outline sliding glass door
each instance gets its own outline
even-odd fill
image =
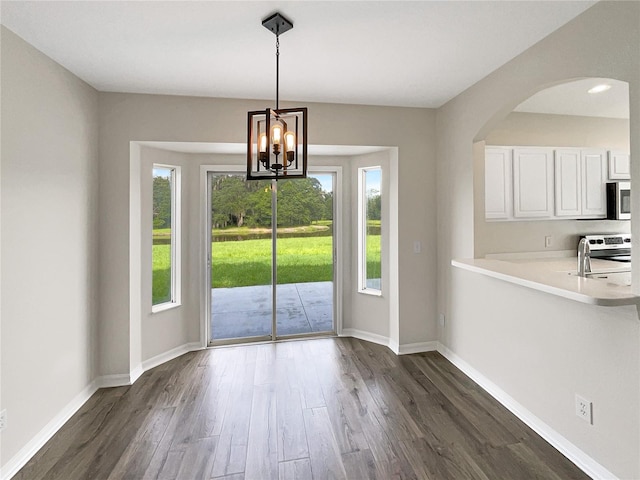
[[[272,324],[271,293],[272,238],[270,181],[245,182],[243,174],[211,174],[209,178],[211,205],[211,273],[211,340],[238,339],[256,337],[271,338]]]
[[[334,173],[313,174],[306,179],[271,181],[245,181],[243,174],[210,172],[208,182],[211,211],[211,246],[210,253],[211,304],[210,343],[214,344],[264,340],[299,335],[334,332],[334,262],[333,207]]]
[[[334,331],[333,312],[334,241],[333,228],[333,174],[315,174],[304,180],[285,180],[277,182],[277,217],[278,221],[276,262],[277,270],[277,336]]]

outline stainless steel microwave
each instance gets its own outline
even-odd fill
[[[617,220],[631,220],[631,205],[630,182],[612,182],[606,184],[607,206],[607,218]]]

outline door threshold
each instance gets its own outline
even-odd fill
[[[228,339],[216,341],[210,341],[206,348],[215,348],[230,347],[248,345],[255,345],[286,342],[291,341],[297,341],[310,339],[327,338],[336,338],[339,336],[334,332],[315,332],[313,333],[297,334],[278,337],[274,340],[270,338],[260,337],[254,337],[246,339]]]

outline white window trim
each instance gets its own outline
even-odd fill
[[[158,168],[168,169],[172,170],[171,221],[171,298],[169,301],[153,305],[151,309],[152,313],[157,313],[175,308],[181,306],[181,298],[182,294],[181,290],[182,254],[182,220],[181,216],[182,206],[182,194],[181,167],[176,165],[161,164],[153,163],[153,169]]]
[[[382,175],[382,170],[381,166],[367,166],[358,168],[358,247],[357,255],[358,261],[358,293],[376,296],[382,296],[382,289],[378,289],[367,287],[366,280],[367,280],[366,245],[367,223],[366,216],[366,212],[368,201],[366,191],[366,172],[379,169]],[[383,187],[381,181],[380,190],[380,195],[383,195]],[[381,245],[381,256],[382,254],[382,243]]]

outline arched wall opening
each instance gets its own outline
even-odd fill
[[[574,255],[580,236],[590,234],[630,233],[631,221],[584,218],[567,218],[557,215],[559,199],[551,198],[553,214],[545,218],[513,218],[513,211],[508,219],[496,219],[486,212],[485,205],[486,194],[496,187],[485,175],[485,147],[535,147],[597,151],[605,155],[604,162],[611,161],[608,157],[617,152],[628,155],[630,151],[629,100],[629,83],[609,78],[575,78],[541,86],[538,90],[515,105],[505,105],[482,128],[474,139],[473,150],[474,190],[474,258],[482,258],[488,255],[540,253],[546,255]],[[588,93],[589,87],[607,84],[611,89],[600,93]],[[506,208],[513,208],[513,185],[507,185],[510,197]],[[551,193],[556,196],[558,179],[552,178]],[[516,181],[513,172],[509,172],[511,180]],[[616,181],[607,175],[604,181]],[[520,182],[527,182],[528,178],[519,178]]]
[[[495,71],[438,110],[438,310],[446,320],[439,325],[441,349],[452,361],[594,478],[637,478],[640,472],[637,453],[639,441],[637,406],[638,402],[639,328],[637,307],[594,307],[454,267],[450,261],[477,256],[474,193],[474,143],[485,141],[488,135],[516,106],[539,90],[573,79],[588,77],[607,77],[629,82],[631,179],[632,187],[633,246],[640,248],[640,206],[637,201],[640,179],[640,148],[640,73],[637,50],[629,46],[639,44],[638,20],[640,12],[637,4],[626,2],[599,2],[579,17]],[[575,393],[591,398],[601,415],[595,425],[588,427],[575,414]],[[633,255],[633,290],[640,293],[640,257]]]

